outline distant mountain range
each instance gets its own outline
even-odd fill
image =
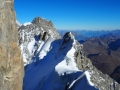
[[[120,30],[116,30],[112,31],[108,31],[105,35],[99,36],[88,38],[85,40],[78,41],[83,44],[84,47],[83,48],[85,55],[87,55],[88,58],[90,58],[94,66],[96,66],[96,68],[97,68],[105,74],[108,74],[109,75],[119,83],[120,83]],[[104,32],[103,30],[102,32]]]
[[[77,40],[84,40],[91,37],[101,36],[109,33],[113,31],[107,30],[95,30],[97,31],[89,30],[71,30],[71,31],[74,35]],[[57,30],[60,35],[62,36],[67,32],[69,31],[67,30]]]

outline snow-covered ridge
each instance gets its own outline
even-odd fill
[[[90,63],[90,62],[86,64],[84,60],[85,59],[83,51],[82,52],[83,45],[79,44],[75,39],[73,34],[71,32],[67,32],[62,39],[60,37],[56,31],[54,27],[51,22],[45,21],[44,20],[46,19],[38,18],[39,17],[35,18],[31,24],[25,26],[21,26],[19,29],[19,45],[20,45],[23,57],[23,59],[25,67],[25,74],[23,82],[23,90],[99,90],[95,88],[99,85],[94,82],[95,78],[94,80],[93,75],[92,77],[93,73],[97,73],[93,71],[95,70],[89,69],[91,70],[82,69],[88,67],[93,64]],[[100,90],[106,90],[106,88],[102,87],[105,88]],[[101,79],[105,80],[104,78]]]
[[[87,79],[87,74],[84,73],[84,71],[78,69],[74,57],[74,53],[75,53],[77,48],[75,48],[77,44],[76,45],[76,40],[75,40],[73,35],[69,32],[68,32],[63,39],[60,39],[56,40],[53,38],[49,36],[47,40],[45,41],[37,41],[42,43],[41,44],[37,50],[36,49],[37,53],[31,58],[32,62],[31,62],[27,65],[25,70],[26,70],[24,81],[24,90],[28,90],[30,89],[34,90],[34,88],[40,88],[39,90],[54,90],[61,88],[61,90],[64,90],[62,89],[66,88],[66,84],[68,83],[73,86],[69,87],[69,89],[73,88],[76,82],[83,78],[79,78],[83,72],[84,74],[84,76],[81,76],[85,78],[86,79],[82,82],[85,82],[89,88],[93,88],[89,82],[93,83],[89,80],[88,82]],[[77,81],[72,85],[72,83],[72,82],[77,79]],[[69,79],[65,78],[65,76],[70,78],[72,79]],[[65,84],[63,86],[61,83],[62,82]],[[36,44],[31,44],[32,47],[32,45],[34,46]],[[56,78],[52,78],[53,75]],[[34,82],[34,84],[32,83],[30,82]],[[81,86],[83,89],[82,85],[81,83]],[[65,79],[62,80],[62,78],[63,78]],[[44,83],[44,85],[41,84]],[[40,86],[38,85],[39,83],[40,85]],[[53,83],[56,82],[55,84]],[[32,40],[31,42],[33,42]],[[81,44],[80,46],[82,46]],[[30,74],[31,72],[31,76]],[[33,80],[32,78],[33,76]],[[56,81],[57,79],[57,83]],[[48,84],[49,82],[49,86]],[[32,74],[33,73],[35,74]],[[32,79],[29,79],[30,78]]]

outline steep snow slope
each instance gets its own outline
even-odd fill
[[[79,80],[82,78],[78,78],[82,75],[82,77],[85,77],[86,73],[85,73],[77,68],[77,66],[75,62],[74,55],[75,51],[76,51],[74,47],[72,47],[76,45],[76,42],[74,38],[73,38],[71,33],[69,33],[67,34],[71,36],[70,37],[66,36],[64,39],[60,40],[55,40],[51,37],[48,38],[48,39],[38,51],[38,54],[32,58],[33,63],[30,63],[30,64],[26,66],[25,72],[24,83],[23,89],[26,90],[46,90],[64,90],[67,84],[71,85],[73,85],[68,88],[71,89],[74,84],[73,81],[77,79]],[[88,82],[86,78],[84,78],[86,80],[82,81],[88,85],[89,87],[89,90],[90,90],[90,88],[94,88],[92,86],[88,84]],[[85,88],[86,88],[86,86],[82,87]],[[30,83],[33,82],[35,83]],[[77,82],[76,80],[75,82]],[[67,41],[68,40],[70,41]]]
[[[83,45],[79,44],[75,39],[71,32],[67,32],[64,36],[63,39],[60,39],[60,37],[56,31],[55,31],[54,27],[51,22],[52,21],[46,21],[45,19],[39,18],[38,17],[34,19],[30,25],[22,26],[19,29],[19,42],[21,49],[23,57],[23,59],[25,63],[25,74],[23,82],[23,90],[99,90],[96,88],[100,88],[98,89],[102,90],[112,90],[111,88],[107,87],[108,89],[105,88],[105,86],[103,86],[103,89],[101,89],[101,86],[99,84],[101,83],[95,83],[96,77],[92,76],[93,75],[97,73],[98,72],[91,69],[90,70],[82,68],[87,66],[90,68],[89,66],[92,65],[90,61],[87,65],[85,65],[84,56],[82,51]],[[104,78],[100,77],[104,80],[99,80],[102,82],[106,82]],[[109,82],[111,83],[107,85],[109,85],[113,82]],[[83,61],[83,65],[82,63]]]

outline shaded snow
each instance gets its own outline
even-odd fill
[[[23,90],[63,90],[65,89],[67,84],[69,84],[69,86],[68,90],[79,90],[79,88],[83,88],[80,90],[97,90],[89,84],[87,78],[86,74],[81,70],[78,69],[76,64],[75,61],[74,56],[74,52],[76,51],[74,47],[70,47],[71,45],[74,46],[75,44],[74,40],[72,40],[64,45],[65,48],[60,50],[61,44],[64,40],[60,41],[59,40],[53,41],[55,40],[51,37],[49,37],[49,39],[45,42],[44,42],[42,46],[38,51],[38,56],[35,56],[36,62],[29,64],[26,66],[25,73],[23,88]],[[76,85],[78,82],[82,84],[79,85]],[[85,89],[86,87],[87,85],[87,89]],[[86,85],[83,85],[84,84]],[[80,86],[82,87],[79,87]]]
[[[79,77],[70,84],[69,89],[80,79],[84,77],[85,75],[83,72]]]

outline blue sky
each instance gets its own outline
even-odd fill
[[[47,19],[48,20],[52,20],[53,23],[57,30],[95,30],[109,30],[120,29],[120,0],[14,0],[14,6],[16,13],[17,18],[20,23],[30,22],[37,16],[39,16]]]

